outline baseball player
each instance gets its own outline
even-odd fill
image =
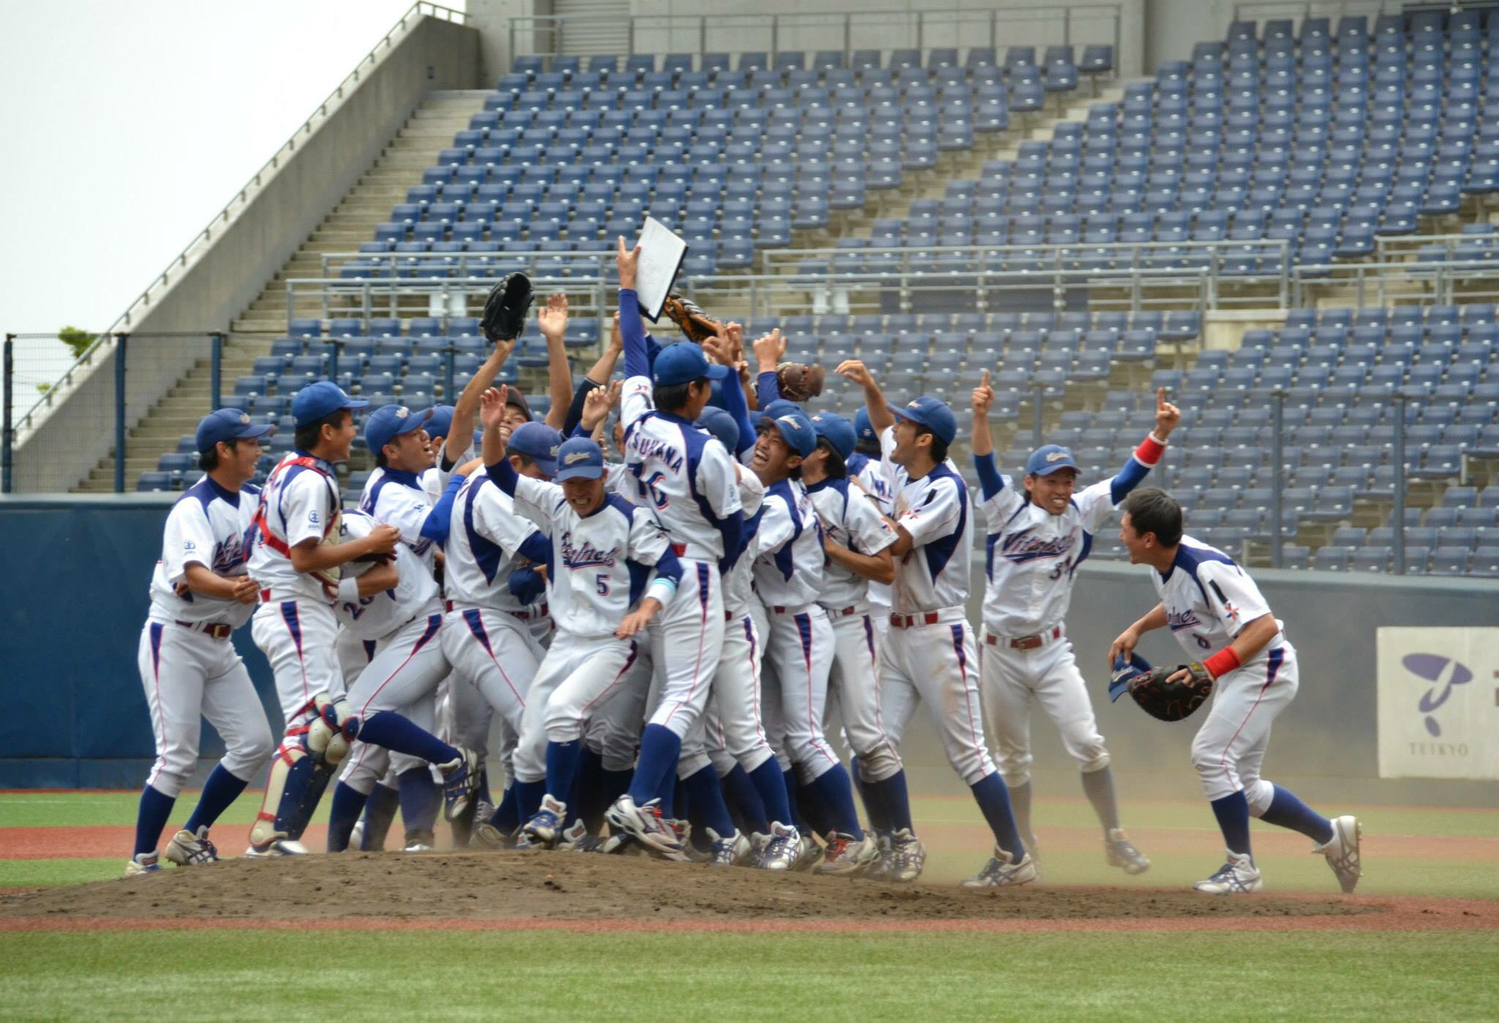
[[[996,470],[987,416],[995,398],[987,369],[973,395],[972,451],[982,490],[981,512],[986,520],[986,583],[980,653],[983,693],[990,733],[997,744],[997,763],[1009,789],[1015,817],[1033,857],[1037,855],[1031,824],[1030,744],[1029,721],[1031,705],[1038,702],[1060,731],[1064,747],[1080,766],[1082,787],[1101,823],[1107,862],[1131,875],[1145,872],[1151,864],[1121,830],[1109,755],[1063,625],[1079,563],[1087,557],[1094,536],[1119,504],[1161,459],[1169,436],[1180,420],[1180,411],[1158,389],[1155,427],[1116,476],[1075,492],[1078,471],[1070,451],[1056,445],[1043,445],[1029,456],[1022,489]]]
[[[264,857],[306,853],[298,840],[332,774],[332,768],[309,750],[307,735],[313,722],[321,719],[316,696],[343,693],[342,676],[336,652],[337,620],[331,607],[337,599],[357,599],[357,578],[340,579],[342,565],[368,556],[389,554],[401,537],[395,526],[379,526],[363,539],[338,543],[342,503],[333,463],[347,460],[356,429],[351,412],[368,404],[350,397],[331,381],[318,381],[303,388],[293,397],[294,449],[270,472],[247,536],[249,574],[261,585],[260,604],[252,619],[252,637],[270,662],[287,731],[273,759],[263,805],[252,828],[247,856]]]
[[[1012,886],[1035,880],[1036,870],[1016,827],[1004,782],[994,767],[984,740],[975,643],[963,608],[968,595],[972,528],[966,484],[946,455],[956,433],[956,419],[946,404],[930,396],[921,396],[896,409],[888,406],[873,376],[861,362],[850,359],[835,371],[863,387],[870,421],[882,438],[884,464],[896,495],[894,527],[899,539],[889,548],[896,564],[890,632],[879,652],[878,674],[884,703],[886,733],[897,745],[920,699],[928,704],[952,766],[970,787],[994,835],[995,855],[978,875],[963,882],[970,887]],[[903,882],[918,877],[926,856],[909,819],[896,818],[891,807],[891,865],[883,877]]]
[[[1147,565],[1160,602],[1121,634],[1111,646],[1110,659],[1129,658],[1143,633],[1167,626],[1192,661],[1169,678],[1213,680],[1212,708],[1192,742],[1192,759],[1226,842],[1227,860],[1216,873],[1192,886],[1200,892],[1220,895],[1259,892],[1263,880],[1251,854],[1250,816],[1303,833],[1317,845],[1345,892],[1353,892],[1360,876],[1360,822],[1351,814],[1328,819],[1310,809],[1291,792],[1260,777],[1273,721],[1295,697],[1299,679],[1297,654],[1252,578],[1226,554],[1183,533],[1182,508],[1159,488],[1141,488],[1123,503],[1120,536],[1132,563]]]
[[[661,800],[672,788],[683,737],[702,715],[722,650],[724,627],[720,569],[729,567],[741,547],[742,519],[734,463],[719,441],[695,427],[711,393],[711,381],[727,377],[727,367],[710,364],[699,345],[682,341],[663,348],[649,365],[635,282],[640,249],[627,250],[622,237],[618,241],[620,327],[625,346],[626,380],[622,398],[626,462],[639,490],[637,500],[655,512],[682,566],[683,583],[651,627],[652,659],[662,683],[661,701],[642,733],[639,758],[630,787],[607,811],[608,822],[650,848],[672,856],[683,852],[675,833],[663,824]]]
[[[181,867],[209,863],[218,858],[208,830],[270,756],[274,740],[254,686],[231,641],[232,631],[248,621],[258,599],[259,585],[246,574],[243,540],[260,490],[250,485],[260,454],[260,440],[272,427],[254,425],[242,411],[224,408],[199,421],[195,438],[203,477],[184,492],[166,519],[162,551],[150,585],[151,605],[139,645],[138,661],[158,754],[140,797],[134,852],[126,867],[127,877],[161,870],[157,844],[178,796],[197,765],[200,716],[207,719],[225,740],[226,754],[211,772],[192,815],[166,846],[166,858]]]
[[[855,452],[846,460],[849,476],[856,481],[876,504],[885,517],[892,518],[894,513],[894,495],[891,481],[883,470],[880,440],[870,423],[867,409],[861,407],[855,412],[854,423],[856,438]],[[888,630],[891,598],[891,584],[877,580],[869,580],[868,593],[877,638],[882,641]]]

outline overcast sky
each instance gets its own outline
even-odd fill
[[[5,232],[0,254],[0,332],[53,331],[68,323],[97,331],[111,324],[247,181],[412,5],[410,0],[260,0],[254,4],[217,0],[48,0],[44,3],[5,2],[0,8],[0,133],[0,202]],[[17,380],[54,376],[64,359],[29,347]],[[442,5],[462,9],[464,0],[449,0]]]

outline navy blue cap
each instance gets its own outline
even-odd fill
[[[1122,654],[1115,658],[1110,680],[1109,691],[1111,702],[1117,701],[1120,696],[1127,692],[1131,681],[1140,675],[1151,671],[1151,665],[1137,654],[1132,654],[1127,661]]]
[[[878,436],[870,420],[867,408],[861,407],[856,411],[853,423],[857,438],[859,441],[878,442]]]
[[[367,446],[372,453],[377,453],[395,438],[420,428],[429,420],[432,414],[431,409],[416,414],[404,405],[390,404],[381,407],[370,414],[365,424],[364,435]]]
[[[820,412],[810,418],[816,435],[829,441],[835,450],[846,460],[854,451],[857,441],[855,429],[848,419],[836,413],[830,412]]]
[[[897,417],[906,419],[925,427],[946,444],[951,444],[956,435],[957,427],[955,416],[947,405],[935,397],[923,395],[900,407],[891,406],[890,411]]]
[[[560,432],[540,422],[523,423],[512,432],[507,447],[507,453],[523,455],[532,459],[548,477],[555,476],[557,469],[557,456],[563,440]]]
[[[560,482],[575,478],[598,479],[605,473],[603,452],[599,445],[590,438],[574,437],[561,444],[557,453],[555,479]]]
[[[760,410],[762,414],[773,417],[790,412],[803,413],[801,406],[786,399],[777,399],[770,402]]]
[[[1047,476],[1061,469],[1070,468],[1076,471],[1077,466],[1070,451],[1061,445],[1049,444],[1036,449],[1029,457],[1026,464],[1026,474],[1032,476]]]
[[[219,409],[204,417],[197,426],[195,437],[196,449],[200,452],[212,451],[218,442],[261,437],[270,433],[275,428],[270,425],[255,425],[249,415],[239,409]]]
[[[301,426],[316,422],[342,409],[352,410],[367,407],[368,401],[351,398],[335,382],[323,380],[315,382],[300,389],[293,398],[291,409],[296,425]]]
[[[451,430],[452,420],[456,410],[452,405],[436,405],[430,411],[430,417],[426,425],[429,436],[446,438]]]
[[[801,410],[789,410],[776,415],[762,414],[760,422],[772,424],[776,427],[793,454],[805,457],[816,449],[817,436],[810,420]]]
[[[721,441],[726,448],[732,453],[736,450],[740,439],[740,428],[731,414],[720,408],[708,407],[700,416],[696,423],[699,428],[705,430]]]
[[[728,367],[710,363],[700,345],[689,341],[682,341],[668,345],[657,355],[653,368],[653,384],[659,386],[670,386],[682,384],[706,377],[712,380],[722,380],[730,374]]]

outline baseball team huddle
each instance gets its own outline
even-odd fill
[[[263,859],[308,853],[300,840],[330,783],[327,850],[381,849],[399,809],[408,852],[433,848],[439,811],[460,846],[648,854],[666,859],[913,882],[927,859],[910,810],[901,739],[921,703],[994,836],[993,855],[964,886],[1001,888],[1036,881],[1041,857],[1032,828],[1030,712],[1037,704],[1056,726],[1100,825],[1106,862],[1134,876],[1151,864],[1121,827],[1110,758],[1064,623],[1079,565],[1115,511],[1131,562],[1147,566],[1159,602],[1112,642],[1112,697],[1128,693],[1152,715],[1176,721],[1212,698],[1191,755],[1227,847],[1226,863],[1194,888],[1213,895],[1256,892],[1263,884],[1250,847],[1250,817],[1306,834],[1348,893],[1360,878],[1360,824],[1353,816],[1324,817],[1260,774],[1272,724],[1298,690],[1297,653],[1251,577],[1227,555],[1184,534],[1180,505],[1144,482],[1182,417],[1159,391],[1154,426],[1115,477],[1082,487],[1071,452],[1053,444],[1036,449],[1018,481],[997,469],[987,417],[996,397],[986,374],[971,395],[975,496],[948,454],[958,426],[949,404],[927,394],[893,406],[862,362],[843,362],[833,372],[863,391],[856,416],[805,412],[797,402],[822,388],[822,368],[788,365],[778,330],[753,342],[674,295],[666,310],[690,339],[660,346],[647,332],[635,286],[639,252],[618,242],[619,306],[612,343],[576,388],[563,345],[567,299],[553,295],[537,317],[548,348],[551,409],[539,420],[517,389],[493,386],[530,314],[531,284],[517,273],[494,287],[481,326],[494,347],[453,404],[421,412],[390,404],[366,415],[362,435],[376,462],[356,510],[344,509],[335,464],[349,460],[359,402],[330,380],[308,384],[293,397],[294,445],[258,489],[251,484],[268,427],[231,408],[205,416],[195,434],[203,475],[170,511],[138,658],[158,756],[144,785],[128,876],[216,861],[209,828],[269,761],[269,782],[244,855]],[[197,766],[200,716],[215,727],[227,747],[184,825],[157,851],[177,798]],[[230,636],[246,622],[271,667],[286,728],[278,741]],[[1153,669],[1133,653],[1142,633],[1168,627],[1191,663]],[[986,537],[981,628],[967,621],[975,523]]]

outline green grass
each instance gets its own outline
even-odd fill
[[[1492,934],[1173,934],[683,935],[578,935],[554,932],[459,934],[399,933],[353,935],[165,931],[134,933],[0,935],[0,1010],[7,1019],[156,1019],[187,1014],[196,1019],[352,1018],[445,1018],[572,1019],[608,1014],[757,1018],[770,1015],[836,1020],[959,1018],[1047,1020],[1304,1019],[1456,1020],[1492,1018],[1499,995],[1499,936]]]

